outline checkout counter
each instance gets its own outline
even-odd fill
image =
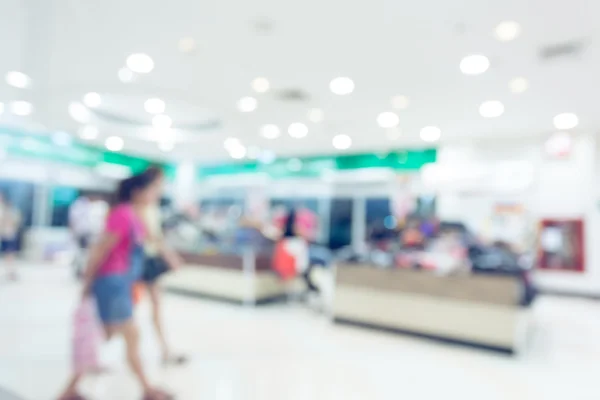
[[[271,269],[271,256],[257,253],[249,247],[239,253],[207,253],[179,252],[185,263],[181,269],[164,277],[161,281],[163,288],[176,292],[230,301],[250,305],[255,305],[283,298],[287,295],[287,288]]]
[[[413,334],[418,336],[510,353],[518,352],[526,340],[530,317],[529,307],[521,305],[522,286],[518,276],[508,276],[465,274],[442,276],[422,270],[382,269],[369,265],[347,264],[338,266],[336,270],[336,289],[333,311],[334,320],[338,323],[345,323],[389,331]]]

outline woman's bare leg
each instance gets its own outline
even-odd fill
[[[130,367],[137,378],[145,393],[150,393],[151,387],[143,370],[139,349],[139,331],[132,318],[131,320],[123,324],[120,333],[122,334],[126,344],[127,361]]]
[[[158,284],[154,283],[148,285],[148,291],[149,291],[152,308],[153,323],[160,343],[163,360],[163,362],[167,362],[170,356],[171,356],[169,348],[163,328],[161,311],[160,294],[160,290]]]

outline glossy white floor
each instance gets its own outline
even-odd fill
[[[333,325],[310,311],[297,306],[276,305],[253,310],[221,303],[168,295],[165,299],[165,313],[172,343],[192,357],[190,364],[180,369],[161,369],[158,362],[159,354],[149,326],[148,308],[142,306],[137,315],[143,330],[143,355],[153,378],[185,400],[219,400],[258,399],[262,400],[411,399],[512,400],[599,399],[600,331],[600,302],[558,298],[541,298],[535,307],[536,327],[528,352],[518,357],[511,357],[411,338]],[[53,267],[24,267],[20,282],[9,283],[0,278],[0,386],[31,400],[48,400],[54,398],[66,379],[69,369],[70,317],[78,292],[66,269]],[[139,398],[138,390],[122,359],[122,343],[114,341],[103,348],[103,357],[113,371],[108,375],[88,380],[83,388],[90,398],[100,400],[134,400]]]

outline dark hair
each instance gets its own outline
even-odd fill
[[[288,238],[297,236],[296,235],[295,229],[296,219],[296,213],[295,209],[291,209],[287,217],[284,230],[283,237]]]
[[[152,166],[141,173],[130,177],[121,181],[116,192],[114,204],[126,203],[131,201],[135,192],[142,190],[152,185],[155,181],[163,176],[163,171],[158,167]]]

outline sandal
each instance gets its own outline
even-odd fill
[[[152,389],[150,392],[145,394],[142,400],[174,400],[174,396],[160,389]]]

